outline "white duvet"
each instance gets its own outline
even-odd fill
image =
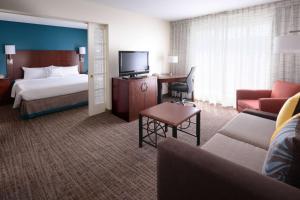
[[[45,78],[39,79],[32,79],[28,80],[20,79],[16,80],[13,86],[12,90],[11,97],[15,98],[13,107],[15,108],[19,107],[22,100],[33,100],[46,98],[75,93],[83,91],[88,90],[88,76],[84,74],[74,76],[58,77]]]

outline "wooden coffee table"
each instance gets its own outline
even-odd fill
[[[142,147],[143,142],[155,147],[157,147],[157,136],[166,137],[166,132],[168,131],[168,127],[172,127],[172,136],[177,139],[177,130],[182,132],[193,136],[197,138],[196,144],[200,146],[200,116],[201,110],[197,108],[189,106],[185,106],[180,104],[174,103],[166,102],[152,107],[147,109],[140,112],[139,117],[139,147]],[[194,134],[188,132],[178,126],[187,121],[189,121],[189,125],[194,124],[196,125],[196,133]],[[145,138],[149,137],[154,134],[155,140],[151,142],[145,140]],[[190,119],[196,115],[196,122],[191,122]],[[147,122],[145,124],[143,121],[144,116],[147,118]],[[143,130],[147,131],[146,135],[143,134]],[[149,128],[151,123],[153,128]],[[158,132],[161,130],[162,134]]]

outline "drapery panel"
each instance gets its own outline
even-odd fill
[[[178,56],[178,64],[172,64],[171,67],[170,71],[174,74],[186,74],[186,71],[190,68],[186,68],[186,66],[189,66],[188,59],[189,44],[190,34],[190,21],[188,20],[183,20],[185,21],[173,22],[171,24],[171,44],[170,55],[173,55]]]
[[[274,37],[292,35],[299,35],[300,33],[300,1],[283,1],[276,4],[274,20]],[[272,65],[272,81],[279,80],[283,80],[293,82],[300,82],[300,54],[273,54]],[[298,30],[299,32],[293,32]]]

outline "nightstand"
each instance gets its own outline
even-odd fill
[[[12,102],[12,98],[10,97],[12,85],[11,79],[10,81],[8,78],[2,78],[4,79],[0,79],[0,105],[3,105],[8,104]]]

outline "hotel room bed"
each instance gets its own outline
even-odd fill
[[[9,70],[10,72],[10,79],[14,81],[14,84],[10,95],[15,99],[13,107],[20,110],[20,114],[23,119],[28,119],[39,116],[76,107],[88,104],[88,75],[84,74],[80,74],[85,63],[79,59],[79,55],[77,51],[53,50],[19,50],[14,57],[14,63]],[[45,77],[33,77],[31,76],[42,75],[40,73],[42,69],[44,69]],[[27,77],[29,73],[31,77]]]

